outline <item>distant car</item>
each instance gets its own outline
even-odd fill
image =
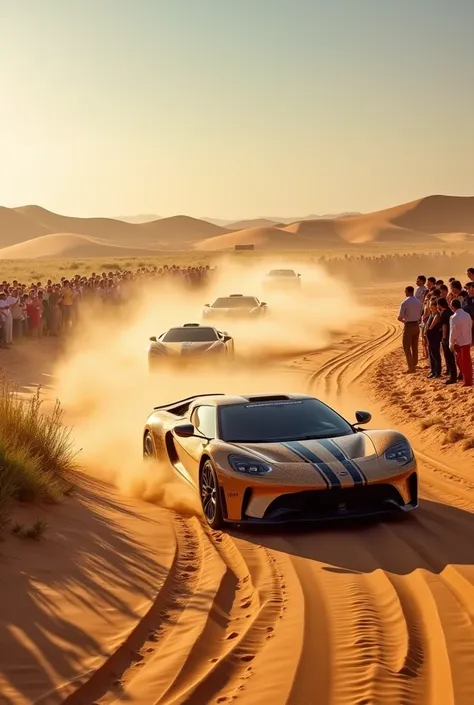
[[[358,411],[353,425],[321,401],[308,395],[246,395],[202,394],[157,407],[147,420],[143,431],[143,453],[145,458],[165,460],[199,493],[205,518],[212,528],[217,529],[225,523],[272,523],[302,521],[321,521],[410,511],[418,506],[418,480],[416,459],[407,437],[394,430],[363,430],[359,427],[371,421],[369,412]]]
[[[270,289],[278,289],[299,288],[301,285],[301,275],[292,269],[276,269],[268,271],[263,282],[264,287]]]
[[[212,304],[206,304],[202,314],[204,320],[212,319],[233,318],[250,318],[259,317],[266,314],[267,310],[267,306],[266,302],[261,302],[258,298],[251,296],[245,296],[241,294],[231,294],[230,296],[217,298]]]
[[[234,339],[226,333],[209,326],[202,326],[197,323],[190,323],[179,327],[174,327],[157,337],[155,336],[150,337],[150,344],[148,348],[148,359],[149,369],[152,371],[162,367],[164,362],[179,362],[185,360],[193,360],[218,356],[228,356],[234,353]]]

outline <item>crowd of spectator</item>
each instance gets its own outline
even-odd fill
[[[466,251],[445,251],[432,252],[413,252],[369,255],[349,254],[337,257],[322,257],[312,260],[324,267],[331,274],[352,284],[364,286],[368,281],[372,284],[378,282],[385,284],[389,281],[406,281],[416,277],[420,271],[456,272],[462,271],[471,254]]]
[[[17,280],[10,282],[4,280],[0,285],[0,348],[8,348],[13,342],[28,338],[40,338],[44,336],[59,336],[71,330],[80,320],[83,304],[96,303],[107,305],[117,305],[129,299],[131,291],[146,281],[164,282],[169,281],[178,282],[186,287],[197,288],[207,283],[214,271],[208,266],[186,267],[166,265],[162,267],[141,267],[135,271],[111,271],[82,276],[78,274],[70,278],[62,277],[58,283],[49,278],[44,284],[40,281],[28,285]]]
[[[445,376],[444,383],[448,385],[463,382],[464,386],[473,386],[473,376],[471,348],[474,343],[474,266],[467,270],[467,280],[464,285],[453,276],[446,282],[433,276],[427,278],[423,275],[418,276],[416,286],[408,286],[405,291],[406,299],[401,303],[398,320],[404,323],[403,346],[407,363],[407,373],[415,373],[418,365],[420,333],[424,357],[429,360],[430,369],[428,379],[437,380]]]

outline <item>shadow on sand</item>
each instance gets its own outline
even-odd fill
[[[407,514],[398,514],[382,519],[351,520],[313,525],[289,525],[270,528],[258,527],[250,532],[242,528],[230,532],[236,537],[279,551],[325,564],[323,570],[342,573],[364,573],[379,569],[401,575],[406,575],[420,568],[438,574],[448,565],[474,565],[474,514],[465,510],[422,498],[417,510]]]
[[[29,521],[39,515],[51,525],[41,543],[10,537],[0,547],[0,581],[5,599],[0,606],[0,644],[2,655],[0,672],[7,685],[16,695],[10,698],[4,693],[0,694],[1,705],[12,705],[23,698],[25,702],[33,702],[39,691],[52,694],[60,681],[66,683],[75,675],[80,675],[83,660],[105,656],[100,638],[88,632],[86,623],[82,627],[78,614],[82,610],[105,616],[111,625],[122,617],[138,618],[129,604],[121,598],[125,594],[139,596],[138,604],[154,598],[168,571],[153,559],[148,546],[135,536],[132,531],[133,521],[155,522],[157,537],[160,531],[159,521],[134,512],[126,502],[113,501],[109,487],[93,479],[81,478],[77,494],[61,505],[53,508],[24,509],[24,517]],[[71,613],[77,616],[73,623],[66,616]],[[154,536],[155,528],[150,525],[150,531]]]

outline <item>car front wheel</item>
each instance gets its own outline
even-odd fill
[[[156,452],[154,442],[150,432],[146,432],[143,442],[143,458],[146,460],[152,460],[156,459]]]
[[[211,461],[207,460],[204,465],[200,474],[200,478],[199,487],[202,507],[205,519],[209,526],[213,529],[218,529],[222,527],[223,523],[223,516],[220,489],[216,473]]]

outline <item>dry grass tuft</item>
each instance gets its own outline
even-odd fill
[[[44,413],[39,389],[31,398],[25,400],[20,396],[16,387],[4,374],[0,374],[0,512],[4,517],[8,504],[14,499],[25,502],[32,501],[57,502],[70,492],[71,484],[67,478],[68,474],[76,469],[76,455],[70,435],[70,430],[63,425],[63,412],[58,401],[55,405],[51,414]]]
[[[456,428],[452,428],[447,431],[446,437],[445,439],[446,443],[455,443],[465,438],[465,433],[460,429]]]
[[[462,444],[463,450],[469,450],[474,449],[474,436],[469,436],[471,437],[466,438]]]
[[[420,421],[420,426],[422,430],[426,430],[434,426],[439,426],[444,424],[442,417],[432,416],[431,417],[427,417],[427,418]]]

